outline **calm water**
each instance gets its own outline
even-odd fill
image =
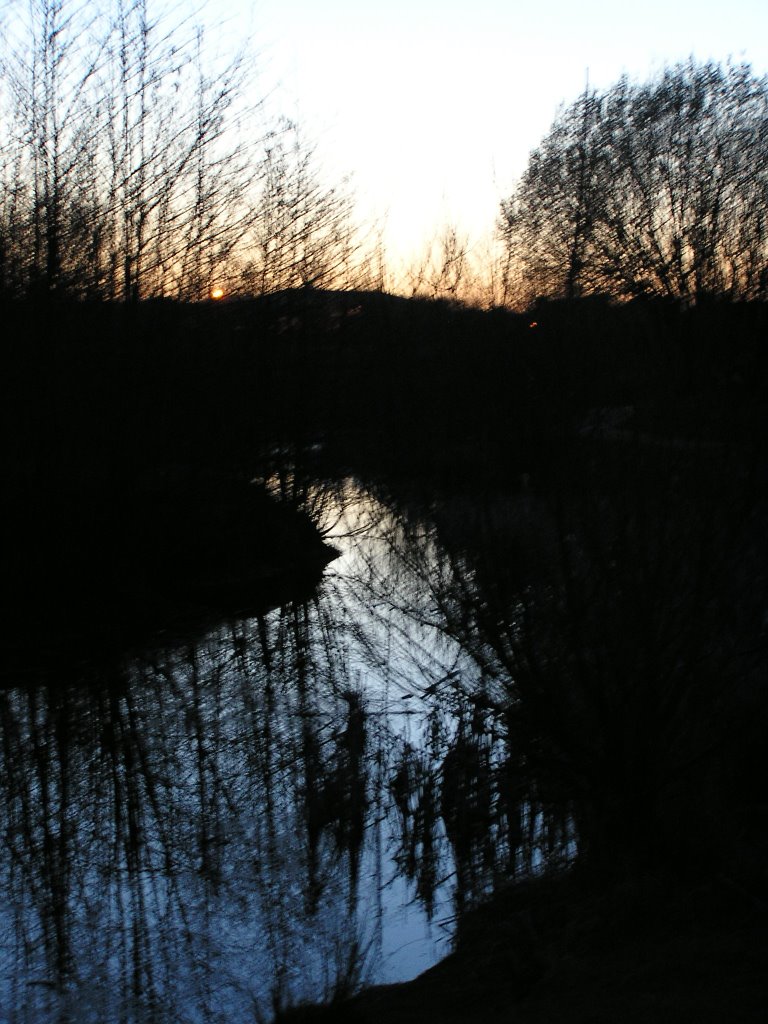
[[[314,601],[223,625],[196,639],[162,636],[152,649],[117,663],[94,665],[85,660],[67,678],[0,692],[0,871],[4,898],[0,907],[0,1020],[27,1022],[268,1020],[276,1008],[377,982],[408,980],[449,952],[457,915],[509,874],[535,870],[544,857],[568,856],[573,837],[549,827],[521,786],[503,736],[503,669],[475,629],[480,609],[487,607],[477,569],[445,545],[428,517],[396,513],[349,483],[316,498],[323,527],[342,555],[329,566]]]

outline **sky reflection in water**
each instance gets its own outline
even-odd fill
[[[510,873],[531,872],[555,849],[514,772],[501,721],[486,698],[501,684],[466,627],[481,596],[472,565],[447,554],[433,525],[416,515],[386,507],[350,483],[307,497],[322,512],[321,526],[342,554],[328,568],[314,600],[218,627],[201,638],[165,642],[121,664],[81,666],[82,680],[1,691],[0,870],[6,899],[0,912],[0,1001],[9,1020],[26,1022],[269,1020],[275,1009],[352,991],[362,983],[401,981],[417,976],[449,951],[456,917]]]
[[[405,980],[423,971],[449,950],[456,904],[456,867],[432,780],[456,727],[450,707],[422,700],[421,695],[474,670],[460,648],[433,629],[434,601],[408,558],[415,542],[430,565],[430,538],[402,535],[401,527],[372,500],[348,491],[330,538],[344,553],[330,568],[315,602],[218,628],[202,639],[154,650],[120,666],[82,668],[91,685],[10,689],[0,693],[3,743],[0,869],[6,898],[0,916],[0,1000],[9,1019],[21,1021],[142,1019],[216,1021],[269,1015],[274,1007],[324,997],[366,981]],[[492,857],[479,869],[481,889],[499,868]]]

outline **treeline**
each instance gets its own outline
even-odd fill
[[[768,306],[722,303],[685,310],[667,302],[608,303],[598,299],[540,303],[531,314],[465,309],[447,301],[407,300],[372,292],[337,293],[302,289],[256,300],[192,306],[170,302],[142,302],[126,317],[110,304],[60,303],[55,333],[44,308],[26,303],[11,303],[2,310],[12,343],[6,346],[7,471],[71,485],[82,478],[132,480],[166,467],[259,474],[262,454],[275,451],[276,466],[321,442],[351,468],[369,464],[373,469],[473,488],[484,480],[559,466],[573,440],[591,447],[613,436],[606,416],[625,409],[618,448],[647,433],[677,443],[734,445],[748,459],[761,457],[768,353],[764,344]]]
[[[341,288],[360,276],[359,237],[352,215],[352,198],[345,186],[325,183],[315,153],[292,122],[268,116],[257,92],[253,62],[246,48],[222,61],[195,18],[153,0],[102,0],[98,4],[69,0],[33,0],[7,6],[0,56],[0,294],[6,297],[65,295],[77,299],[134,300],[160,296],[199,301],[216,291],[263,293],[308,282]]]
[[[687,62],[673,66],[643,84],[624,78],[603,92],[590,88],[561,111],[501,209],[495,236],[478,245],[456,224],[446,224],[396,277],[386,266],[383,231],[361,229],[347,182],[329,182],[297,125],[267,112],[248,47],[223,59],[196,18],[163,6],[162,0],[17,0],[7,6],[0,55],[0,298],[49,296],[126,302],[163,296],[191,302],[219,295],[263,295],[307,284],[326,289],[385,288],[416,297],[441,298],[486,307],[530,308],[539,297],[571,299],[600,294],[621,300],[664,296],[689,304],[713,297],[749,302],[768,298],[768,79],[757,77],[747,65]]]

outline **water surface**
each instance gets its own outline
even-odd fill
[[[315,599],[219,626],[196,638],[159,634],[150,649],[104,664],[83,662],[60,677],[0,692],[0,728],[2,732],[0,873],[5,896],[0,913],[0,998],[6,1019],[16,1021],[210,1021],[268,1019],[277,1008],[352,991],[363,983],[409,980],[449,952],[457,915],[510,873],[534,869],[544,855],[542,822],[510,782],[510,764],[492,695],[498,679],[452,624],[475,584],[467,570],[457,592],[459,563],[447,554],[428,518],[396,511],[348,482],[323,496],[321,526],[342,554],[327,570]]]

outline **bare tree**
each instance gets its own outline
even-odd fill
[[[571,299],[581,292],[587,263],[587,251],[595,215],[597,145],[595,139],[598,108],[594,94],[586,90],[576,102],[560,113],[547,137],[531,155],[528,167],[514,194],[502,203],[502,232],[511,260],[517,264],[520,274],[536,292],[561,294]]]
[[[456,225],[448,223],[438,232],[427,245],[422,255],[405,273],[407,285],[412,295],[455,300],[463,300],[469,289],[469,237],[460,231]]]
[[[77,264],[82,254],[70,232],[79,226],[67,206],[77,182],[81,181],[96,128],[88,113],[88,95],[102,55],[99,48],[87,46],[98,20],[84,5],[71,0],[30,0],[24,19],[20,16],[21,31],[9,36],[8,49],[0,66],[8,107],[4,112],[7,132],[2,186],[5,242],[4,264],[16,264],[12,274],[13,285],[32,286],[52,295],[66,288],[77,273]],[[9,286],[12,280],[6,275],[4,285]]]
[[[501,229],[510,257],[534,293],[570,298],[602,291],[622,297],[661,295],[693,302],[711,294],[741,300],[767,297],[768,238],[764,213],[768,199],[768,80],[756,78],[747,65],[696,64],[693,60],[673,67],[645,85],[624,78],[601,95],[587,90],[575,103],[561,111],[543,142],[531,155],[529,165],[512,195],[502,203]]]
[[[301,131],[295,123],[281,119],[269,134],[258,171],[261,187],[248,261],[243,270],[243,284],[247,290],[262,294],[299,286],[331,288],[346,287],[358,283],[363,243],[354,215],[353,197],[347,182],[328,184],[322,172],[315,148],[305,143]]]
[[[42,287],[47,294],[129,301],[163,294],[194,301],[206,298],[214,286],[260,293],[305,284],[338,287],[354,283],[364,243],[353,219],[353,199],[347,182],[329,183],[296,125],[282,120],[270,131],[252,82],[253,65],[245,49],[226,59],[215,57],[194,18],[163,10],[150,0],[105,0],[103,5],[80,4],[79,0],[31,0],[18,16],[16,32],[0,51],[0,99],[5,131],[0,157],[0,282],[5,293],[22,296]]]
[[[202,28],[187,22],[167,24],[148,15],[147,0],[137,0],[128,8],[119,0],[116,27],[116,107],[111,112],[111,210],[115,224],[113,236],[122,258],[122,284],[117,292],[127,300],[145,295],[172,294],[193,300],[207,296],[216,269],[242,235],[249,213],[244,197],[250,186],[247,151],[260,139],[257,131],[248,143],[242,140],[237,123],[253,105],[244,103],[250,67],[243,53],[236,54],[223,68],[208,69]]]

